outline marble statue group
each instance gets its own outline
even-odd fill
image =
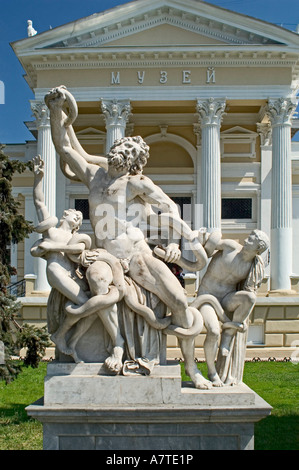
[[[57,350],[66,360],[92,362],[96,361],[80,354],[86,343],[91,348],[104,340],[105,366],[110,374],[150,373],[159,362],[165,343],[165,335],[176,335],[181,350],[186,370],[196,388],[207,389],[240,382],[242,377],[249,317],[256,300],[256,292],[265,274],[261,255],[270,246],[267,234],[255,229],[242,245],[233,240],[224,239],[219,231],[210,233],[204,229],[192,230],[181,218],[176,204],[150,179],[142,173],[149,157],[149,148],[141,137],[125,137],[116,141],[106,156],[88,155],[78,141],[72,126],[78,114],[77,104],[73,96],[63,85],[50,91],[44,98],[50,112],[52,139],[60,159],[61,170],[68,179],[83,183],[88,189],[88,195],[92,236],[81,232],[82,213],[73,209],[66,210],[60,220],[50,215],[45,203],[42,185],[45,169],[41,155],[34,158],[34,200],[39,223],[35,230],[42,235],[31,249],[31,255],[44,258],[47,264],[47,276],[51,289],[48,304],[48,328]],[[202,273],[196,299],[190,305],[184,288],[166,264],[174,263],[189,271]],[[195,339],[204,328],[206,332],[204,348],[208,371],[208,378],[203,377],[195,362]],[[169,237],[152,245],[146,231],[149,226],[167,231]],[[182,256],[179,244],[183,238],[192,252],[192,262]],[[94,334],[96,321],[103,326],[104,336],[98,337]]]

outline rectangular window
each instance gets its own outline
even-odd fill
[[[75,199],[75,209],[81,212],[82,212],[84,221],[85,220],[89,220],[89,203],[88,199]]]
[[[186,222],[189,223],[191,222],[191,197],[171,197],[172,200],[177,204],[181,218]]]
[[[248,331],[248,335],[247,344],[250,345],[259,345],[264,344],[264,326],[262,325],[250,325]]]
[[[252,219],[252,198],[222,198],[222,219]]]

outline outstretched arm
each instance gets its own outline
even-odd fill
[[[60,244],[45,240],[41,241],[42,240],[37,240],[31,249],[31,255],[35,257],[41,257],[45,255],[50,252],[63,252],[69,255],[77,256],[78,257],[72,260],[78,263],[79,261],[78,255],[79,255],[84,251],[85,247],[85,243],[79,243],[74,245],[70,245],[61,243]]]
[[[44,200],[44,195],[42,186],[42,182],[44,175],[44,162],[39,155],[33,158],[34,185],[33,186],[33,194],[34,202],[37,213],[38,220],[41,222],[49,218],[50,216]]]
[[[60,86],[50,91],[45,97],[45,101],[50,111],[50,117],[52,137],[56,150],[60,157],[61,161],[61,169],[67,178],[79,180],[88,185],[91,175],[100,167],[107,168],[107,158],[95,156],[87,154],[80,144],[73,129],[72,125],[78,115],[78,111],[77,104],[72,94],[64,86]],[[66,115],[65,109],[65,105],[67,105],[68,110]]]
[[[168,243],[163,256],[164,261],[171,263],[177,263],[181,256],[181,252],[179,248],[180,239],[183,237],[187,240],[191,242],[196,239],[198,233],[194,231],[181,219],[177,205],[164,193],[162,189],[157,186],[148,178],[144,176],[139,176],[131,180],[132,188],[132,194],[139,197],[145,204],[149,224],[153,227],[163,228],[168,230]],[[201,258],[205,257],[204,249],[199,248]],[[155,207],[161,212],[157,215],[151,207]]]
[[[197,232],[192,231],[188,224],[181,219],[177,205],[165,194],[163,190],[156,185],[148,178],[144,176],[135,179],[132,184],[134,192],[145,202],[150,206],[148,207],[155,206],[160,212],[159,216],[151,208],[146,215],[150,218],[150,224],[153,226],[163,228],[167,228],[171,227],[177,236],[175,238],[179,239],[182,235],[186,240],[191,241],[197,236]]]

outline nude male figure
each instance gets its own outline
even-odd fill
[[[42,186],[42,181],[44,174],[44,163],[40,156],[36,156],[33,160],[34,182],[33,189],[34,203],[36,208],[39,224],[35,230],[42,235],[42,239],[37,240],[31,249],[31,254],[36,257],[43,257],[47,262],[47,277],[51,286],[64,294],[69,299],[75,302],[84,303],[88,298],[83,285],[79,281],[75,281],[72,276],[72,271],[74,271],[74,265],[68,255],[77,255],[91,246],[91,241],[90,237],[86,235],[80,237],[80,241],[76,240],[76,233],[79,229],[82,223],[82,213],[73,209],[65,210],[57,228],[58,219],[55,217],[51,217],[45,204]]]
[[[91,162],[75,148],[67,128],[73,121],[62,110],[66,101],[70,107],[70,115],[75,116],[74,101],[65,88],[61,87],[52,91],[44,98],[49,108],[52,130],[52,137],[56,150],[65,166],[66,164],[73,174],[89,188],[90,219],[95,235],[96,246],[105,249],[122,261],[129,276],[141,286],[159,297],[169,308],[172,314],[172,323],[186,329],[190,329],[199,313],[196,309],[188,307],[187,299],[180,282],[170,272],[164,262],[154,256],[146,241],[143,233],[134,222],[136,207],[145,220],[151,212],[151,206],[155,206],[163,213],[171,214],[175,220],[180,220],[176,204],[165,193],[148,178],[142,174],[142,170],[147,161],[149,148],[140,137],[120,139],[111,149],[106,159],[99,160],[97,165]],[[188,374],[197,388],[206,388],[208,383],[199,372],[194,362],[194,338],[179,339]],[[196,238],[198,232],[193,232],[182,220],[180,226],[181,233],[186,239],[197,245],[203,268],[207,262],[206,253]],[[178,245],[171,243],[166,249],[165,262],[175,262],[180,256]],[[102,229],[105,222],[109,226],[106,231]],[[110,210],[110,217],[106,217]]]
[[[215,252],[200,285],[197,298],[192,305],[196,306],[201,296],[209,294],[215,297],[219,302],[219,310],[207,302],[199,308],[207,330],[207,334],[204,346],[208,370],[208,375],[214,386],[223,386],[216,370],[215,363],[220,335],[219,318],[224,324],[221,339],[220,350],[221,356],[226,356],[230,353],[231,341],[237,331],[245,331],[245,320],[249,317],[256,300],[255,290],[257,281],[256,277],[250,285],[248,276],[258,262],[261,269],[263,264],[259,255],[269,247],[269,240],[266,234],[258,230],[254,230],[248,237],[242,245],[233,240],[221,238],[221,233],[212,233],[210,243],[210,250]],[[248,279],[247,286],[238,291],[238,284]],[[263,270],[259,277],[261,282],[263,275]]]
[[[77,233],[82,223],[82,213],[73,209],[65,210],[57,228],[58,218],[51,217],[45,204],[42,186],[42,180],[44,176],[44,163],[40,156],[36,156],[33,160],[34,182],[33,189],[34,203],[36,208],[39,224],[35,229],[44,236],[36,242],[31,249],[31,254],[36,257],[41,257],[47,261],[47,277],[50,285],[62,294],[73,304],[79,306],[84,305],[90,300],[87,290],[87,286],[75,273],[76,266],[81,262],[83,254],[86,259],[89,255],[92,259],[91,265],[87,271],[91,277],[97,279],[97,284],[93,283],[93,279],[89,279],[89,287],[93,295],[101,299],[97,313],[101,319],[115,347],[105,362],[109,369],[114,372],[119,372],[119,356],[122,356],[124,342],[117,327],[117,320],[116,302],[119,297],[119,287],[122,287],[119,275],[117,269],[117,260],[109,259],[110,265],[100,260],[110,257],[95,251],[89,251],[91,244],[91,238],[87,235]],[[50,336],[62,353],[72,356],[76,362],[80,362],[75,349],[76,343],[84,330],[90,326],[89,320],[79,316],[70,315],[66,314],[63,324]],[[82,321],[77,326],[69,346],[66,342],[66,333],[80,320]],[[110,286],[112,280],[116,277],[115,272],[118,276],[118,282],[114,282],[116,286]]]

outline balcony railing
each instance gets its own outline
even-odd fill
[[[14,296],[17,297],[24,297],[26,293],[26,283],[25,279],[22,279],[22,280],[12,284],[7,287],[7,290],[9,294]]]

